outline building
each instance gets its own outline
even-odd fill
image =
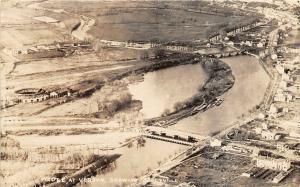
[[[275,67],[279,74],[281,74],[281,75],[285,73],[285,68],[284,67],[280,65],[276,65],[276,67]]]
[[[213,147],[221,147],[222,143],[222,141],[214,138],[213,137],[210,141],[210,146]]]
[[[49,96],[51,97],[49,98],[54,98],[66,96],[71,96],[72,90],[68,88],[53,88],[50,92]]]
[[[167,50],[176,51],[186,51],[184,52],[190,51],[193,49],[186,46],[174,45],[167,45],[166,48]]]
[[[293,81],[292,77],[288,74],[284,73],[282,75],[282,80],[285,81]]]
[[[269,113],[271,115],[273,115],[278,113],[279,111],[279,107],[278,107],[273,104],[270,106]]]
[[[38,94],[40,95],[35,95],[31,97],[29,97],[22,99],[22,102],[25,103],[31,103],[44,101],[48,99],[49,97],[49,95],[47,94]]]
[[[263,48],[264,44],[260,42],[257,44],[258,49],[259,48]]]
[[[267,123],[262,123],[262,129],[267,130],[269,129],[269,124]]]
[[[290,171],[283,171],[281,172],[273,178],[272,183],[276,183],[277,184],[278,183],[288,176],[293,170],[293,169],[288,170]]]
[[[279,83],[279,87],[283,89],[286,89],[288,87],[288,83],[286,81],[282,81]]]
[[[289,87],[288,86],[288,91],[289,91],[296,94],[300,94],[300,85],[294,85]]]
[[[274,97],[274,101],[277,102],[290,102],[294,100],[294,96],[292,94],[285,92],[283,93],[277,93]]]
[[[256,166],[259,167],[269,169],[281,171],[288,171],[291,167],[291,163],[288,161],[284,159],[274,159],[258,157],[257,159],[256,157]]]
[[[267,115],[263,113],[259,113],[257,117],[257,118],[261,119],[265,119],[267,116]]]
[[[257,127],[256,129],[255,127],[255,133],[257,134],[261,134],[262,132],[262,128],[261,127]]]
[[[55,91],[51,92],[50,93],[50,98],[57,98],[58,97],[58,93]]]
[[[262,130],[261,135],[262,138],[268,140],[279,140],[281,137],[281,135],[275,132],[274,132],[267,130]]]
[[[216,42],[222,38],[220,34],[218,33],[216,33],[212,35],[209,37],[209,42],[213,42],[212,43]]]

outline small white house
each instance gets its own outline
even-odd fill
[[[210,140],[210,146],[213,147],[220,147],[222,145],[222,141],[214,138]]]
[[[263,130],[261,133],[262,138],[268,140],[279,140],[281,137],[281,135],[276,133],[277,132],[266,131],[268,130]]]
[[[50,93],[50,97],[53,98],[57,98],[58,97],[58,93],[54,91]]]
[[[263,123],[261,124],[262,128],[262,129],[267,130],[269,129],[269,124],[267,123]]]

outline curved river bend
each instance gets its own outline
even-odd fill
[[[250,109],[261,102],[269,82],[269,78],[255,57],[245,56],[231,57],[222,60],[232,68],[235,79],[235,84],[227,93],[222,96],[226,100],[218,107],[214,107],[203,113],[199,113],[193,116],[180,121],[176,125],[169,127],[179,130],[191,132],[206,135],[217,130],[219,130],[229,125],[233,122],[241,115],[245,113]],[[135,85],[131,85],[130,89],[135,99],[140,99],[143,103],[143,112],[147,118],[159,115],[167,108],[171,109],[176,101],[181,101],[190,97],[197,92],[199,87],[204,83],[206,76],[200,64],[189,64],[165,69],[145,74],[144,81]],[[117,183],[109,182],[112,179],[124,178],[129,180],[139,175],[144,172],[149,168],[153,169],[162,161],[184,149],[184,146],[167,142],[160,142],[148,139],[144,147],[140,148],[135,147],[131,148],[124,147],[116,151],[122,155],[117,161],[116,167],[111,171],[105,174],[96,176],[96,179],[104,179],[106,183],[100,182],[78,185],[79,186],[88,186],[92,187],[101,186],[106,186],[110,187],[117,186]]]
[[[222,129],[231,124],[240,116],[247,113],[251,109],[257,105],[262,101],[270,80],[268,76],[263,69],[256,58],[249,56],[238,56],[236,57],[226,58],[222,60],[230,66],[235,77],[235,82],[232,88],[222,96],[225,100],[219,107],[215,107],[203,113],[199,113],[195,115],[180,121],[175,125],[170,127],[175,129],[199,134],[203,135],[207,135],[211,133]],[[134,98],[143,101],[143,107],[142,112],[147,118],[156,117],[162,114],[165,109],[172,109],[175,103],[179,101],[182,101],[193,96],[204,83],[206,76],[200,64],[189,64],[161,70],[145,74],[145,78],[143,82],[130,86],[130,90]]]

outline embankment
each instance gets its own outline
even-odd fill
[[[174,111],[168,114],[163,114],[163,117],[154,118],[146,120],[146,125],[152,125],[167,126],[172,125],[176,123],[180,120],[187,117],[194,115],[201,111],[204,111],[215,105],[219,105],[221,101],[217,98],[229,90],[233,85],[235,79],[229,66],[223,62],[217,59],[206,59],[201,61],[203,68],[207,74],[208,77],[204,85],[200,88],[198,93],[191,98],[187,99],[188,100],[182,102],[176,103],[174,107]]]

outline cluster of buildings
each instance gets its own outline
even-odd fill
[[[278,73],[281,77],[281,80],[279,84],[279,89],[277,89],[277,92],[274,98],[275,103],[276,102],[291,102],[295,100],[299,100],[300,98],[300,83],[295,74],[294,76],[297,67],[297,63],[293,63],[283,62],[284,61],[278,62],[277,60],[277,63],[275,67]]]
[[[194,45],[188,45],[184,43],[172,42],[163,43],[155,42],[143,42],[125,41],[117,41],[105,40],[101,40],[99,41],[101,45],[109,47],[122,47],[136,49],[142,49],[161,48],[172,51],[189,52],[196,50]]]
[[[60,42],[56,44],[44,44],[38,45],[31,47],[16,49],[10,49],[11,54],[14,56],[22,55],[37,54],[45,54],[52,52],[78,49],[87,49],[92,47],[90,43],[84,42]]]
[[[212,43],[215,43],[222,39],[226,37],[234,36],[235,35],[243,32],[254,28],[258,26],[260,21],[256,20],[254,22],[247,25],[243,25],[239,27],[226,28],[225,31],[226,34],[222,34],[218,32],[213,33],[209,36],[208,41]]]
[[[67,88],[59,87],[51,87],[46,89],[42,89],[28,88],[19,90],[15,92],[17,97],[16,101],[18,102],[27,103],[32,103],[41,102],[51,98],[72,97],[70,96],[79,97],[83,97],[89,95],[99,88],[99,85],[98,85],[94,83],[79,83],[81,84],[74,85]]]

